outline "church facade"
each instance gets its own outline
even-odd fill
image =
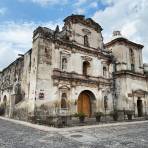
[[[8,109],[8,115],[11,116],[14,107],[27,107],[29,112],[34,112],[36,106],[44,104],[49,108],[51,114],[73,114],[77,112],[84,112],[88,117],[92,117],[94,113],[99,111],[104,112],[109,112],[114,109],[123,110],[134,110],[136,115],[141,116],[147,113],[148,101],[148,79],[147,75],[148,69],[148,64],[143,64],[142,51],[143,45],[131,41],[121,36],[120,31],[115,31],[112,40],[104,45],[102,34],[102,27],[90,18],[86,18],[81,15],[71,15],[64,19],[64,25],[61,32],[58,26],[54,30],[44,27],[38,27],[33,33],[33,40],[32,48],[23,55],[22,55],[7,67],[0,72],[0,101],[6,105]]]

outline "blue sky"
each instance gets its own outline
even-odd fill
[[[72,14],[73,13],[79,13],[79,11],[83,13],[84,12],[87,17],[91,17],[98,9],[104,9],[106,5],[107,4],[98,1],[88,0],[87,2],[84,0],[78,1],[80,0],[66,0],[62,1],[52,0],[42,0],[10,0],[1,0],[0,3],[0,8],[5,8],[6,10],[5,15],[3,15],[0,17],[0,21],[32,21],[37,22],[54,21],[63,19],[68,15]],[[57,3],[54,2],[58,1],[57,2]]]
[[[93,19],[102,26],[103,32],[104,42],[109,41],[111,37],[114,30],[120,30],[123,35],[129,39],[142,44],[145,46],[143,52],[144,58],[144,62],[148,62],[148,38],[147,36],[148,32],[147,28],[148,24],[148,15],[147,11],[148,7],[148,0],[133,0],[135,1],[127,0],[68,0],[0,0],[0,69],[2,69],[18,57],[18,53],[23,53],[27,51],[27,50],[31,48],[32,37],[32,33],[35,28],[39,26],[45,26],[54,29],[58,23],[62,27],[63,23],[62,22],[65,17],[72,14],[72,13],[77,14],[82,14]]]

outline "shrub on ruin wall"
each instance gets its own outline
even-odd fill
[[[32,116],[32,122],[39,124],[43,124],[52,126],[61,127],[65,126],[66,125],[66,121],[67,121],[66,117],[58,116],[58,114],[55,114],[54,109],[56,109],[52,106],[50,106],[43,104],[39,106],[37,106],[35,107],[34,116],[33,118]]]
[[[54,118],[52,113],[50,109],[47,105],[43,104],[39,106],[37,106],[35,108],[34,113],[34,117],[32,118],[32,122],[42,124],[53,125],[53,118]]]
[[[26,107],[22,108],[14,108],[12,117],[15,119],[19,120],[28,121],[28,108]]]
[[[0,116],[5,114],[5,106],[3,102],[1,105],[0,103]]]

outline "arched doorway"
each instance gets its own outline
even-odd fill
[[[7,96],[5,95],[3,99],[4,107],[4,115],[6,113],[7,101]]]
[[[83,112],[86,116],[91,117],[91,116],[95,109],[95,107],[94,103],[95,105],[94,101],[96,100],[94,95],[91,91],[85,90],[86,91],[82,91],[79,96],[78,99],[77,107],[78,113]]]
[[[142,117],[143,115],[143,106],[142,101],[139,96],[137,102],[137,107],[138,117]]]
[[[6,108],[7,100],[7,96],[5,95],[3,99],[4,105]]]

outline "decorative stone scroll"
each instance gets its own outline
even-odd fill
[[[84,34],[88,35],[92,33],[87,29],[85,28],[81,30],[85,33]]]
[[[81,56],[84,61],[92,61],[92,58],[87,56]]]

